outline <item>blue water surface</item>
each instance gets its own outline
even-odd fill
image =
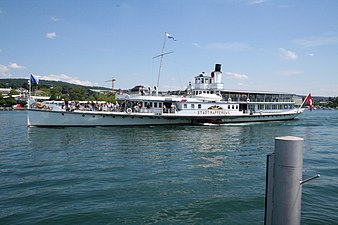
[[[304,138],[304,160],[303,177],[307,178],[316,174],[322,174],[320,178],[303,185],[302,201],[302,224],[338,224],[338,151],[337,147],[338,121],[338,111],[307,111],[294,121],[235,124],[218,126],[161,126],[127,127],[65,128],[27,128],[26,123],[27,111],[2,111],[0,115],[0,224],[264,224],[265,179],[266,155],[274,151],[274,137],[290,135]]]

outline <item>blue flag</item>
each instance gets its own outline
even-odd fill
[[[30,83],[33,84],[38,84],[39,83],[39,79],[32,74],[30,74]]]

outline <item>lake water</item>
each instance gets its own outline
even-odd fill
[[[303,179],[321,173],[320,178],[304,184],[302,199],[302,224],[338,224],[338,111],[307,111],[296,120],[283,122],[252,123],[217,126],[169,126],[89,128],[26,128],[27,111],[1,111],[0,116],[0,224],[263,224],[264,218],[266,155],[274,151],[274,137],[290,135],[304,138],[304,158]]]

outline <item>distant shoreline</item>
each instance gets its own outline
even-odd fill
[[[16,111],[27,110],[27,108],[20,108],[6,107],[0,107],[0,111]]]

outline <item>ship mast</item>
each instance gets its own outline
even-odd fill
[[[161,54],[157,56],[153,57],[153,59],[160,57],[160,63],[158,75],[156,87],[156,95],[158,95],[159,87],[160,78],[162,70],[163,64],[163,56],[169,54],[173,53],[174,52],[170,52],[164,53],[164,51],[167,37],[168,38],[173,38],[171,39],[176,40],[166,32],[165,32],[163,45],[162,48]]]

